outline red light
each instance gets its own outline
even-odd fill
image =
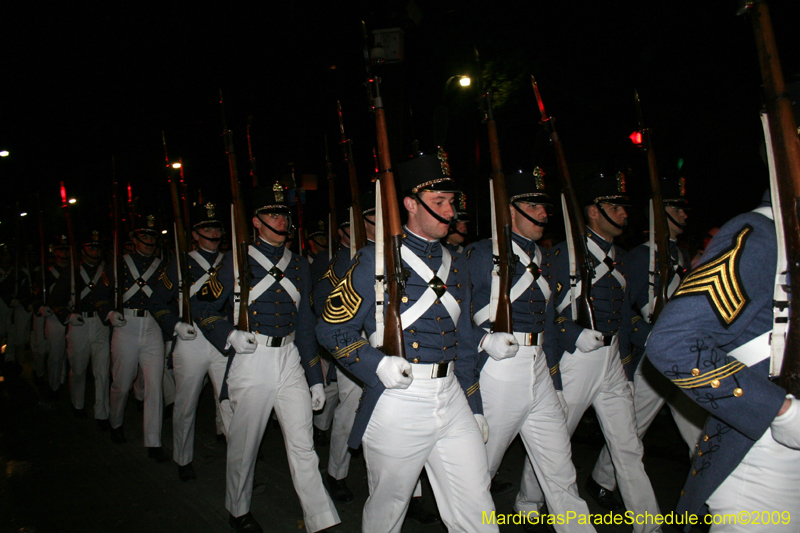
[[[132,189],[130,183],[129,183],[127,187],[128,195],[128,202],[131,203],[132,203]]]
[[[67,202],[67,196],[64,184],[63,182],[60,182],[60,195],[61,193],[62,204],[66,204]]]
[[[641,131],[634,131],[633,133],[629,135],[629,138],[635,145],[640,146],[642,145],[642,135]]]

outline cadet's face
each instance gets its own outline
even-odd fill
[[[216,227],[203,227],[193,230],[193,239],[198,242],[199,246],[208,251],[215,252],[218,250],[220,244],[220,240],[208,240],[211,239],[221,239],[223,233],[222,228]]]
[[[587,222],[591,228],[608,241],[622,234],[628,217],[626,210],[623,206],[614,205],[600,202],[601,206],[610,219],[624,228],[618,228],[611,224],[599,211],[595,206],[589,207],[590,221]]]
[[[452,233],[448,235],[448,241],[452,244],[458,245],[462,244],[466,240],[463,236],[457,233]],[[467,222],[463,221],[458,221],[460,222],[456,222],[454,226],[455,230],[463,234],[467,234]]]
[[[134,241],[136,252],[144,256],[150,257],[155,252],[156,238],[154,235],[147,233],[140,232],[136,234]]]
[[[288,216],[283,214],[269,213],[261,213],[253,218],[253,224],[256,228],[261,238],[273,244],[279,245],[283,245],[287,239],[287,237],[276,233],[269,228],[267,224],[277,231],[287,231],[289,223]]]
[[[375,241],[375,214],[364,215],[365,223],[365,231],[367,240]]]
[[[543,236],[544,228],[536,225],[521,215],[512,206],[511,211],[513,230],[520,235],[530,240],[537,241]],[[547,222],[547,211],[544,205],[525,202],[517,202],[516,205],[527,215],[539,222]]]
[[[450,226],[449,221],[455,216],[454,204],[454,194],[442,192],[422,192],[420,197],[432,211],[447,221],[447,223],[443,223],[436,219],[421,205],[414,199],[408,196],[404,200],[404,204],[409,213],[408,226],[412,232],[428,240],[434,240],[446,237]]]
[[[96,246],[84,245],[83,250],[84,256],[89,263],[94,264],[100,258],[101,252],[100,248]]]
[[[671,206],[665,206],[666,213],[680,224],[686,224],[686,220],[688,219],[688,213],[682,208],[678,208]],[[668,218],[668,222],[671,238],[675,238],[683,233],[684,233],[684,228],[677,226]]]
[[[57,248],[53,250],[53,254],[58,262],[63,263],[69,260],[70,255],[69,248]]]
[[[349,227],[344,227],[346,228],[339,228],[338,231],[339,236],[343,245],[347,247],[351,246],[350,245],[350,238]]]

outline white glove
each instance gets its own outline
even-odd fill
[[[313,411],[317,411],[323,409],[325,404],[326,398],[324,390],[324,385],[320,383],[321,384],[316,384],[310,387],[311,399],[311,406]]]
[[[83,316],[75,313],[71,313],[68,317],[67,320],[70,325],[75,326],[80,326],[84,325],[85,321]]]
[[[583,353],[591,352],[603,347],[603,334],[597,331],[590,329],[584,329],[579,336],[576,342],[576,348]]]
[[[796,450],[800,450],[800,406],[798,406],[799,401],[790,394],[785,397],[791,401],[791,405],[784,414],[776,417],[771,424],[771,430],[774,440],[783,445]]]
[[[45,317],[49,317],[53,315],[53,313],[51,309],[47,306],[41,306],[38,311],[39,316]]]
[[[235,329],[229,334],[227,341],[229,346],[232,346],[234,350],[237,354],[247,354],[254,353],[257,345],[255,335],[256,334]]]
[[[564,415],[565,420],[567,419],[569,411],[568,405],[561,390],[556,390],[556,393],[562,408]]]
[[[121,327],[126,326],[127,322],[123,314],[117,311],[110,311],[107,316],[108,320],[112,326],[117,327]]]
[[[196,339],[197,335],[197,330],[192,326],[194,325],[183,322],[177,322],[174,328],[174,331],[181,340],[188,341]]]
[[[413,380],[412,368],[410,363],[406,360],[398,356],[384,356],[376,370],[376,374],[383,385],[388,389],[405,389],[409,387]]]
[[[490,355],[495,360],[501,360],[515,356],[519,348],[518,342],[514,335],[509,333],[487,333],[483,338],[481,342],[480,347]]]
[[[477,422],[479,428],[482,434],[483,440],[485,444],[488,441],[489,435],[489,427],[488,423],[485,418],[483,414],[475,414],[474,416]]]

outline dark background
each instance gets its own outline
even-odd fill
[[[182,158],[192,200],[202,188],[203,197],[224,205],[230,198],[228,167],[220,136],[222,129],[218,90],[223,89],[228,126],[233,130],[242,183],[249,190],[246,123],[252,117],[252,141],[260,182],[265,185],[288,173],[288,162],[294,162],[297,174],[318,174],[319,190],[308,192],[310,213],[326,207],[324,136],[328,136],[339,205],[349,202],[346,172],[337,143],[336,98],[342,101],[348,137],[352,138],[363,189],[371,179],[374,130],[367,108],[361,20],[369,29],[399,27],[405,30],[405,62],[375,68],[383,83],[394,160],[411,154],[414,139],[425,150],[444,140],[456,178],[462,183],[479,232],[485,237],[489,156],[477,104],[481,85],[491,84],[496,92],[496,112],[505,171],[543,166],[551,192],[559,192],[555,161],[542,130],[529,76],[535,74],[549,114],[555,117],[574,180],[595,171],[627,169],[629,191],[636,202],[628,238],[631,244],[642,239],[647,189],[645,159],[627,138],[638,127],[633,95],[638,87],[647,125],[653,129],[661,175],[684,175],[693,206],[691,240],[736,214],[753,207],[767,186],[767,170],[760,157],[762,92],[751,19],[736,16],[737,2],[714,0],[689,4],[663,1],[573,2],[495,2],[414,0],[381,2],[339,2],[231,3],[210,8],[126,5],[5,6],[2,24],[2,84],[0,88],[0,147],[12,153],[0,161],[0,242],[11,242],[17,221],[24,241],[33,242],[37,230],[34,217],[18,218],[20,210],[35,214],[37,194],[43,207],[47,237],[62,231],[58,182],[64,181],[69,196],[79,200],[72,210],[80,228],[109,227],[113,155],[119,183],[131,185],[139,213],[171,214],[160,131],[165,131],[170,158]],[[770,6],[785,76],[791,82],[800,68],[795,26],[800,12],[796,2],[776,1]],[[469,73],[474,83],[466,90],[453,83],[444,91],[447,78]],[[434,115],[440,116],[448,116],[446,135],[434,135]]]

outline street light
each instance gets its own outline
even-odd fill
[[[21,212],[20,215],[20,217],[24,217],[28,215],[28,213],[26,212]]]
[[[2,150],[1,152],[0,150],[0,157],[8,157],[10,153],[6,150]]]
[[[76,199],[74,198],[70,198],[68,201],[69,204],[74,204],[76,203]]]
[[[459,84],[463,87],[469,87],[471,83],[471,79],[467,76],[461,76],[459,80]]]
[[[443,97],[446,96],[448,90],[451,83],[454,79],[457,79],[460,86],[463,87],[469,87],[471,83],[471,78],[466,75],[455,75],[448,78],[445,84],[443,92]]]

